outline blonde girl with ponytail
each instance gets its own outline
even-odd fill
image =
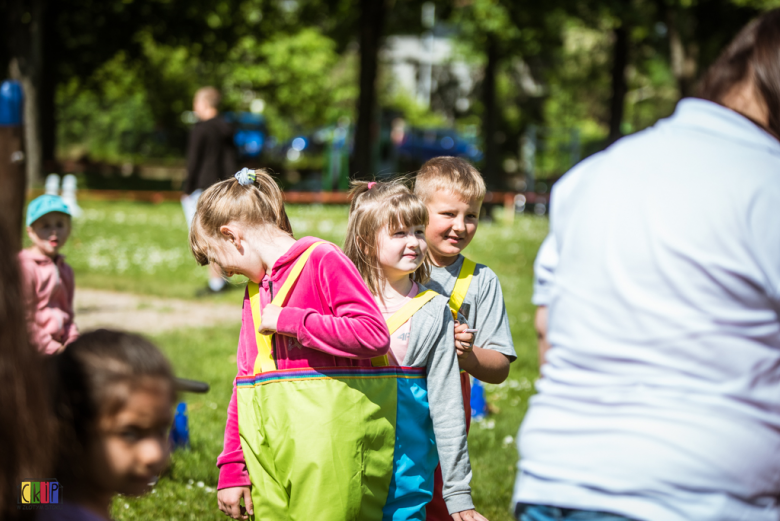
[[[426,451],[407,456],[407,469],[400,473],[399,483],[408,478],[416,484],[416,495],[425,495],[426,501],[418,502],[419,510],[406,512],[407,516],[393,519],[421,519],[425,517],[425,504],[432,499],[435,464],[426,467],[425,462],[432,459],[440,462],[443,478],[442,492],[449,513],[454,521],[487,521],[474,508],[470,488],[471,470],[468,452],[465,416],[455,344],[454,322],[447,298],[425,288],[430,271],[425,236],[428,214],[425,204],[406,187],[402,179],[389,182],[352,182],[352,200],[344,251],[357,267],[390,327],[391,341],[386,363],[393,366],[425,368],[428,410],[428,417],[414,416],[416,423],[430,425],[431,438]],[[415,449],[401,446],[396,451]]]
[[[216,264],[227,277],[237,274],[245,276],[250,280],[244,297],[241,330],[238,343],[237,360],[237,377],[251,376],[261,371],[331,367],[371,366],[370,359],[387,353],[389,346],[388,329],[373,297],[353,263],[333,244],[314,237],[295,238],[285,210],[282,193],[267,171],[242,169],[234,178],[217,183],[206,190],[199,199],[189,238],[192,254],[201,265]],[[253,494],[241,442],[235,382],[229,406],[223,450],[216,463],[220,469],[218,499],[219,509],[234,519],[245,519],[261,506],[252,503],[263,497],[262,490]],[[293,483],[295,491],[304,491],[318,483],[319,462],[313,461],[305,482]],[[263,410],[255,410],[256,418],[241,418],[242,425],[262,423]],[[308,453],[302,445],[295,458],[306,459]],[[273,299],[290,290],[286,300]],[[284,402],[273,406],[285,407]]]

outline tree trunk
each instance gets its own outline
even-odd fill
[[[369,179],[373,170],[373,149],[379,134],[378,124],[376,114],[376,83],[379,48],[386,15],[386,9],[385,0],[361,0],[360,37],[360,73],[359,84],[360,90],[358,102],[358,116],[354,141],[353,170],[358,178]]]
[[[10,28],[8,46],[11,52],[10,71],[11,77],[21,82],[24,93],[24,126],[25,156],[27,183],[31,185],[41,178],[43,163],[42,135],[40,112],[40,92],[43,64],[43,41],[44,37],[43,20],[45,0],[13,0],[8,3],[9,7],[7,15]]]
[[[493,37],[489,35],[486,52],[487,58],[482,87],[482,94],[484,110],[482,131],[484,143],[484,166],[482,174],[488,187],[495,188],[499,186],[498,172],[499,154],[496,138],[497,128],[496,83],[496,74],[499,57],[496,43]]]
[[[57,124],[56,101],[56,88],[60,78],[54,65],[56,60],[52,61],[51,57],[56,56],[58,41],[56,33],[53,29],[55,25],[56,5],[48,4],[43,15],[43,24],[45,36],[43,43],[43,61],[49,65],[42,68],[40,95],[40,118],[42,137],[42,154],[44,173],[56,171],[56,136]]]
[[[45,71],[43,75],[44,79],[41,86],[39,99],[40,103],[41,145],[42,166],[45,173],[52,172],[56,172],[56,131],[57,127],[56,112],[56,102],[55,98],[56,88],[56,79]]]
[[[23,214],[26,186],[24,163],[21,153],[23,149],[23,127],[7,126],[0,126],[0,226],[5,226],[14,243],[15,252],[20,250],[22,245]]]
[[[626,72],[626,68],[628,64],[628,32],[625,26],[622,25],[614,29],[613,61],[612,66],[612,93],[610,102],[609,143],[612,143],[622,136],[621,126],[624,114],[625,97],[627,92]]]

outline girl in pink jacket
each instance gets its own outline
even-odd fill
[[[33,200],[28,206],[26,219],[27,233],[33,245],[19,253],[19,260],[24,282],[24,292],[27,300],[28,326],[31,342],[39,351],[49,354],[57,353],[78,337],[78,330],[73,320],[74,278],[73,270],[59,253],[60,248],[65,244],[71,231],[70,212],[67,206],[60,197],[53,195],[43,195]]]
[[[258,352],[255,329],[273,333],[273,365],[278,369],[348,366],[371,366],[370,359],[387,353],[390,341],[387,326],[372,296],[352,262],[334,245],[312,237],[295,239],[284,207],[282,194],[272,178],[264,170],[243,170],[232,179],[215,184],[204,192],[200,198],[190,233],[190,248],[200,265],[214,263],[229,277],[240,273],[259,286],[259,307],[262,311],[260,324],[254,324],[249,293],[245,293],[237,356],[238,376],[252,375]],[[251,482],[247,472],[238,429],[237,395],[234,383],[224,438],[224,448],[216,463],[220,469],[218,500],[220,510],[234,518],[246,518],[246,513],[252,515]],[[311,254],[283,308],[270,303],[287,279],[299,257],[316,242],[323,242]],[[243,497],[245,508],[239,505]]]

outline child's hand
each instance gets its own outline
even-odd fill
[[[490,521],[473,509],[451,514],[453,521]]]
[[[258,331],[263,334],[271,334],[276,332],[277,328],[277,323],[282,307],[273,304],[269,304],[262,310],[261,319],[261,324]]]
[[[253,516],[253,505],[251,497],[251,487],[232,487],[219,490],[217,496],[219,509],[228,516],[234,519],[248,519],[247,513]],[[240,504],[241,497],[244,501],[245,507]]]
[[[458,360],[461,361],[468,359],[473,351],[473,346],[474,334],[465,332],[468,328],[468,324],[462,324],[457,321],[455,323],[455,344]]]

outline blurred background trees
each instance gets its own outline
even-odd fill
[[[69,159],[96,161],[110,165],[129,165],[130,172],[147,163],[180,165],[191,123],[191,97],[198,87],[211,84],[223,90],[224,110],[253,113],[263,121],[265,155],[254,159],[283,171],[324,170],[341,128],[352,156],[347,174],[369,176],[415,168],[403,151],[412,138],[446,148],[448,138],[479,164],[492,188],[517,190],[529,187],[533,180],[558,177],[576,161],[600,149],[621,136],[644,128],[672,112],[678,98],[693,94],[697,79],[741,26],[760,11],[780,3],[774,0],[441,0],[29,0],[0,0],[4,21],[0,66],[5,76],[20,79],[31,101],[26,111],[29,178],[36,181]],[[299,135],[305,144],[322,140],[323,146],[285,155],[284,148]],[[288,185],[301,181],[293,174]]]

